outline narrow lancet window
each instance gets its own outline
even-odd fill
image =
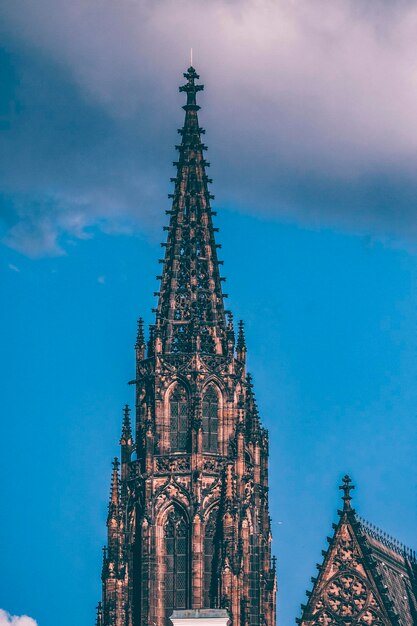
[[[186,451],[188,442],[188,400],[186,391],[182,386],[177,385],[170,398],[169,406],[170,410],[170,446],[172,451]]]
[[[204,608],[215,608],[216,602],[216,591],[215,587],[216,583],[215,568],[215,551],[216,523],[218,514],[218,510],[214,509],[209,516],[205,525],[204,544],[204,587],[203,591],[204,595]]]
[[[209,452],[218,452],[218,418],[219,406],[217,393],[211,385],[203,397],[202,408],[202,419],[203,441],[203,450]]]
[[[164,603],[167,617],[169,617],[174,609],[186,609],[189,605],[189,582],[190,578],[189,557],[189,536],[187,520],[182,512],[176,508],[172,508],[168,514],[164,529],[165,549],[165,594]]]

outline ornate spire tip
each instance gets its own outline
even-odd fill
[[[339,486],[339,489],[343,491],[344,494],[342,498],[344,504],[343,511],[352,511],[351,502],[352,498],[351,495],[351,491],[356,487],[352,484],[352,480],[347,473],[343,478],[343,484]]]

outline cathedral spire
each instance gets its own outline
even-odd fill
[[[174,192],[170,196],[172,200],[172,209],[167,212],[170,216],[167,241],[164,245],[166,249],[157,310],[163,352],[188,352],[196,350],[213,354],[223,354],[226,349],[226,323],[217,252],[210,202],[213,197],[208,190],[209,179],[204,171],[208,165],[203,154],[207,147],[201,142],[201,136],[205,131],[199,126],[198,115],[197,93],[203,89],[203,85],[195,84],[199,77],[195,69],[191,66],[184,75],[187,81],[179,90],[186,93],[187,101],[183,108],[185,112],[184,126],[178,130],[182,138],[181,144],[176,147],[179,152],[179,160],[173,164],[177,167],[177,175],[172,180],[175,184]]]
[[[96,626],[172,626],[170,618],[174,610],[228,609],[233,626],[275,626],[276,567],[271,565],[271,529],[268,504],[268,445],[266,433],[261,427],[251,379],[246,380],[246,344],[241,323],[236,334],[232,312],[225,311],[212,215],[202,137],[205,131],[199,127],[197,97],[202,89],[195,68],[189,67],[181,91],[184,95],[185,120],[180,135],[169,224],[165,228],[167,235],[155,318],[145,339],[143,321],[139,319],[136,343],[136,385],[134,441],[128,405],[124,410],[121,437],[120,463],[114,460],[107,522],[108,536],[102,567],[103,603]]]

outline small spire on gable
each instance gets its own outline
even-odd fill
[[[351,502],[352,498],[350,494],[355,487],[352,483],[352,480],[347,473],[343,478],[343,484],[338,487],[344,492],[342,499],[344,503],[343,511],[348,513],[348,511],[352,512],[354,511],[351,506]]]

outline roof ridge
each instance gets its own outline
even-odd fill
[[[372,538],[379,542],[385,547],[397,553],[398,555],[407,557],[412,562],[417,564],[416,551],[401,542],[378,527],[362,517],[358,516],[358,520],[365,533]]]

